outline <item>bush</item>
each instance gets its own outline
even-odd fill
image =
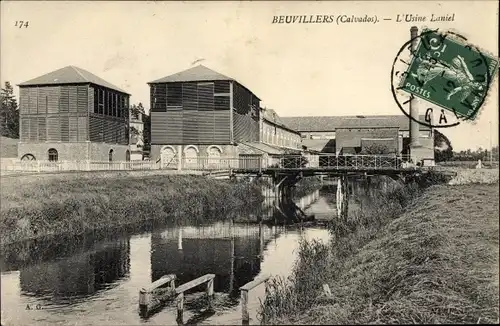
[[[451,176],[439,171],[430,170],[425,172],[408,176],[407,181],[409,183],[416,183],[420,188],[424,189],[429,187],[433,185],[443,184],[447,184],[452,178]]]

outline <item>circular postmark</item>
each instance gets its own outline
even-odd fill
[[[412,27],[411,39],[403,44],[399,50],[394,60],[391,72],[391,90],[395,101],[402,112],[412,120],[422,125],[433,128],[443,128],[457,126],[463,121],[475,121],[481,108],[486,100],[489,88],[498,64],[497,60],[483,52],[477,47],[467,42],[466,38],[455,32],[424,29],[421,34],[417,35],[416,27]],[[412,106],[417,110],[419,117],[412,116],[411,112]],[[426,114],[421,115],[424,109]]]

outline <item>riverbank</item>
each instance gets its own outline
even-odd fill
[[[357,220],[358,228],[341,236],[335,236],[331,247],[318,242],[302,243],[299,261],[290,280],[277,280],[269,286],[270,294],[262,309],[265,322],[271,324],[310,324],[463,323],[498,323],[499,313],[499,218],[499,182],[491,184],[441,185],[432,186],[414,200],[408,202],[402,214],[394,217],[386,215],[394,208],[387,209],[384,217],[372,214],[373,220]],[[323,284],[328,284],[332,295],[324,295]]]
[[[189,222],[197,222],[206,221],[207,216],[220,219],[225,212],[254,207],[261,204],[263,199],[259,186],[255,183],[209,179],[201,176],[179,175],[158,175],[143,173],[111,172],[89,172],[52,175],[29,175],[2,177],[0,196],[0,235],[3,244],[61,234],[81,234],[95,229],[110,228],[153,220],[167,220],[173,222],[182,222],[189,217]]]

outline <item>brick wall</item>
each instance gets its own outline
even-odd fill
[[[108,161],[109,153],[110,150],[113,150],[112,161],[126,161],[126,152],[130,148],[126,145],[111,144],[103,143],[90,143],[90,152],[91,160],[96,161]]]
[[[232,145],[215,145],[222,149],[221,157],[238,157],[237,147]],[[208,157],[208,149],[213,145],[182,145],[181,147],[183,152],[188,146],[195,146],[198,151],[198,157]],[[156,161],[160,159],[161,153],[161,149],[166,145],[151,145],[150,155],[151,161]],[[179,145],[171,145],[177,154]]]
[[[129,146],[112,144],[83,142],[79,143],[66,143],[61,142],[51,143],[47,142],[45,143],[18,143],[18,158],[21,159],[26,154],[34,155],[36,160],[44,161],[48,160],[48,150],[53,148],[57,150],[59,161],[79,161],[89,159],[93,161],[108,161],[109,150],[113,149],[113,161],[126,161],[126,152]]]

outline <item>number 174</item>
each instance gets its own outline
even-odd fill
[[[15,23],[15,27],[24,28],[22,27],[27,28],[29,25],[29,21],[16,21]]]

